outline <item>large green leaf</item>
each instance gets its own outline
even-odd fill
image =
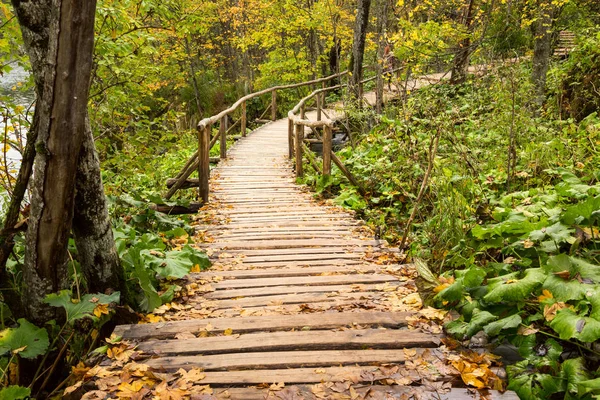
[[[580,283],[578,280],[566,280],[551,273],[546,279],[543,285],[543,289],[546,289],[550,291],[555,299],[565,302],[571,300],[579,300],[584,298],[587,291],[593,288],[594,286]]]
[[[0,333],[0,356],[10,352],[17,352],[20,357],[29,359],[37,357],[42,354],[48,349],[49,345],[48,332],[43,328],[39,328],[24,319],[18,319],[19,327],[6,329]]]
[[[578,314],[570,308],[566,308],[557,312],[556,316],[549,324],[559,335],[561,339],[566,340],[573,338],[580,340],[580,341],[590,343],[600,339],[600,322],[594,318],[583,316]]]
[[[134,276],[137,280],[143,294],[140,303],[140,307],[143,311],[150,312],[156,308],[162,305],[162,301],[155,288],[148,270],[141,264],[136,264],[134,271]]]
[[[88,294],[84,296],[79,300],[73,299],[71,291],[67,290],[63,290],[57,294],[51,294],[47,296],[45,301],[50,305],[56,307],[61,307],[65,309],[67,322],[71,322],[83,318],[88,318],[95,319],[93,312],[98,304],[103,304],[118,303],[120,300],[120,292],[116,292],[110,295],[100,294]]]
[[[499,334],[502,330],[507,329],[512,329],[516,328],[521,324],[522,320],[518,313],[513,315],[509,316],[496,321],[490,323],[483,327],[484,330],[488,336],[495,336]]]
[[[549,399],[553,393],[563,392],[564,382],[549,374],[545,374],[529,371],[529,361],[523,361],[507,367],[507,371],[509,375],[509,384],[507,389],[515,391],[521,400],[534,400]]]
[[[0,400],[18,400],[29,399],[31,395],[31,389],[19,386],[9,386],[0,390]]]
[[[547,276],[541,268],[535,268],[533,269],[528,269],[522,279],[503,279],[502,282],[496,281],[494,286],[490,285],[490,291],[484,296],[484,300],[491,303],[510,302],[516,302],[523,301],[531,296],[535,289],[541,286]]]
[[[595,378],[597,379],[593,379],[579,382],[578,387],[578,392],[581,396],[582,395],[589,393],[599,394],[600,392],[600,378]]]
[[[565,223],[569,225],[580,224],[584,222],[590,223],[592,218],[593,213],[600,209],[600,196],[596,197],[591,197],[584,201],[569,207],[566,210],[561,216],[561,220]]]
[[[559,244],[563,242],[573,242],[571,234],[573,230],[562,224],[558,222],[548,227],[533,231],[529,235],[529,239],[536,241],[540,241],[546,238],[550,239],[554,242]]]
[[[583,279],[585,283],[593,284],[594,283],[600,283],[600,266],[595,265],[581,259],[563,254],[550,257],[549,258],[545,266],[543,267],[546,272],[551,273],[569,271],[571,276],[574,277],[578,274]]]
[[[563,362],[561,368],[561,378],[565,381],[567,385],[566,390],[570,395],[577,396],[579,391],[579,385],[590,378],[589,374],[585,366],[584,358],[580,357],[574,359],[570,359]]]
[[[188,274],[193,266],[198,264],[201,269],[206,269],[210,264],[207,256],[203,253],[196,250],[189,246],[185,246],[182,250],[175,250],[166,252],[163,257],[153,255],[150,251],[145,250],[141,252],[142,256],[148,265],[157,273],[164,278],[173,279],[180,279]]]
[[[475,309],[471,319],[468,323],[464,321],[463,317],[449,323],[445,327],[447,332],[456,337],[462,340],[470,337],[482,330],[484,326],[497,319],[498,317],[486,311]]]

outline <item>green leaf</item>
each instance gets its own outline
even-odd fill
[[[536,241],[541,241],[547,237],[558,244],[571,241],[571,233],[573,230],[564,225],[562,225],[559,221],[552,226],[533,231],[529,235],[529,239]]]
[[[484,296],[484,300],[491,303],[510,302],[516,302],[523,301],[531,296],[534,291],[545,281],[546,276],[544,272],[541,268],[535,268],[533,269],[529,269],[525,272],[525,276],[521,279],[505,279],[513,274],[501,277],[502,281],[495,280],[494,285],[490,284],[490,291]]]
[[[471,288],[479,286],[482,284],[487,274],[483,268],[475,267],[470,267],[467,271],[463,279],[464,286]]]
[[[556,300],[565,302],[571,300],[579,300],[584,298],[587,291],[594,287],[593,285],[586,285],[581,283],[577,280],[565,280],[551,273],[546,279],[543,285],[543,289],[548,289]]]
[[[19,386],[9,386],[0,390],[0,400],[16,400],[29,399],[31,395],[31,389]]]
[[[140,307],[143,311],[150,312],[163,304],[161,299],[152,283],[151,276],[150,278],[149,272],[144,266],[140,264],[135,264],[134,276],[138,281],[138,283],[143,292],[143,296],[140,302]]]
[[[491,322],[497,319],[498,317],[486,311],[475,309],[471,319],[467,324],[462,316],[458,319],[449,323],[445,327],[447,332],[461,340],[469,338],[482,330],[482,328]]]
[[[48,334],[46,329],[37,327],[24,319],[18,319],[19,327],[6,329],[0,332],[0,355],[17,351],[20,357],[29,359],[38,357],[40,355],[45,353],[49,346]]]
[[[517,328],[521,324],[522,320],[518,314],[515,314],[490,323],[483,327],[484,330],[488,336],[497,336],[502,330],[506,329],[510,329]]]
[[[584,201],[569,207],[565,211],[561,216],[561,220],[568,225],[580,224],[585,221],[590,224],[592,218],[592,214],[596,211],[600,209],[600,196],[597,197],[591,197]]]
[[[521,400],[532,400],[549,399],[552,394],[563,391],[564,382],[549,374],[545,374],[534,372],[530,372],[529,366],[529,362],[526,360],[507,367],[507,371],[509,375],[509,384],[507,389],[515,391]]]
[[[561,377],[567,384],[566,390],[571,394],[576,396],[579,391],[579,385],[583,382],[589,380],[590,376],[585,366],[584,358],[578,357],[580,358],[570,359],[563,362],[561,368]]]
[[[561,339],[566,340],[573,338],[580,340],[580,341],[590,343],[600,339],[600,321],[593,318],[583,316],[568,308],[566,308],[557,312],[556,316],[549,324],[559,335]]]
[[[64,290],[56,294],[47,295],[45,302],[51,306],[64,308],[66,312],[66,319],[69,323],[82,318],[86,318],[97,319],[92,313],[98,304],[103,304],[118,303],[120,300],[120,292],[116,292],[110,295],[100,294],[88,294],[82,297],[80,301],[72,298],[72,292],[68,290]]]
[[[578,387],[578,394],[580,395],[584,395],[591,392],[596,393],[596,394],[600,392],[600,378],[596,378],[596,379],[587,380],[579,382]]]

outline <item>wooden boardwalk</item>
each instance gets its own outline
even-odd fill
[[[454,352],[442,343],[440,324],[445,313],[429,309],[422,310],[410,267],[397,264],[394,253],[378,240],[348,212],[315,201],[309,192],[295,184],[291,167],[287,159],[287,120],[280,120],[264,126],[239,141],[229,155],[211,174],[211,203],[196,217],[198,246],[205,248],[213,260],[213,269],[190,276],[184,301],[176,306],[170,305],[159,310],[162,321],[150,324],[118,326],[115,333],[138,345],[137,350],[151,357],[142,361],[156,371],[173,374],[180,369],[201,368],[201,385],[210,385],[212,396],[199,398],[254,399],[456,399],[483,398],[478,392],[466,388],[455,366],[470,362],[487,369],[484,358]],[[515,394],[487,391],[485,398],[516,399]]]

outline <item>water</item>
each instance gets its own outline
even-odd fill
[[[33,91],[13,90],[13,89],[25,84],[29,78],[29,72],[20,66],[18,65],[13,65],[13,70],[0,76],[0,97],[6,96],[11,99],[15,103],[27,107],[34,101],[35,95]]]
[[[23,90],[30,76],[28,71],[16,64],[11,72],[0,75],[0,138],[3,142],[6,125],[14,129],[8,131],[9,141],[19,142],[14,131],[20,132],[21,142],[25,146],[26,129],[20,122],[24,120],[25,114],[32,104],[35,99],[35,95],[33,90]],[[5,154],[0,146],[0,168],[5,168],[13,178],[16,176],[20,167],[21,158],[21,154],[12,144]],[[5,124],[4,117],[8,110],[9,115],[14,115],[15,110],[13,106],[20,106],[22,116],[10,119]],[[0,196],[0,209],[4,208],[6,193],[4,188],[0,187],[0,192],[4,192]],[[32,108],[29,112],[28,118],[31,120],[33,112]],[[4,179],[2,179],[3,186],[4,186]],[[4,176],[4,171],[0,172]]]

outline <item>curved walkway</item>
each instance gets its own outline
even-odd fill
[[[488,371],[489,362],[454,352],[442,343],[440,324],[446,314],[429,308],[423,309],[413,281],[414,271],[408,266],[397,264],[395,254],[348,212],[315,200],[307,190],[295,184],[292,169],[287,159],[287,120],[280,120],[263,126],[239,141],[229,154],[229,158],[214,169],[211,181],[212,201],[197,217],[197,243],[207,250],[213,261],[211,270],[190,276],[183,303],[160,309],[162,321],[153,324],[118,326],[115,333],[140,344],[136,350],[153,356],[143,362],[158,371],[172,373],[181,369],[199,368],[203,370],[199,383],[210,386],[211,397],[200,398],[259,399],[385,399],[415,398],[456,399],[480,398],[478,393],[465,389],[457,366],[470,363]],[[516,399],[515,395],[487,392],[493,399]]]

